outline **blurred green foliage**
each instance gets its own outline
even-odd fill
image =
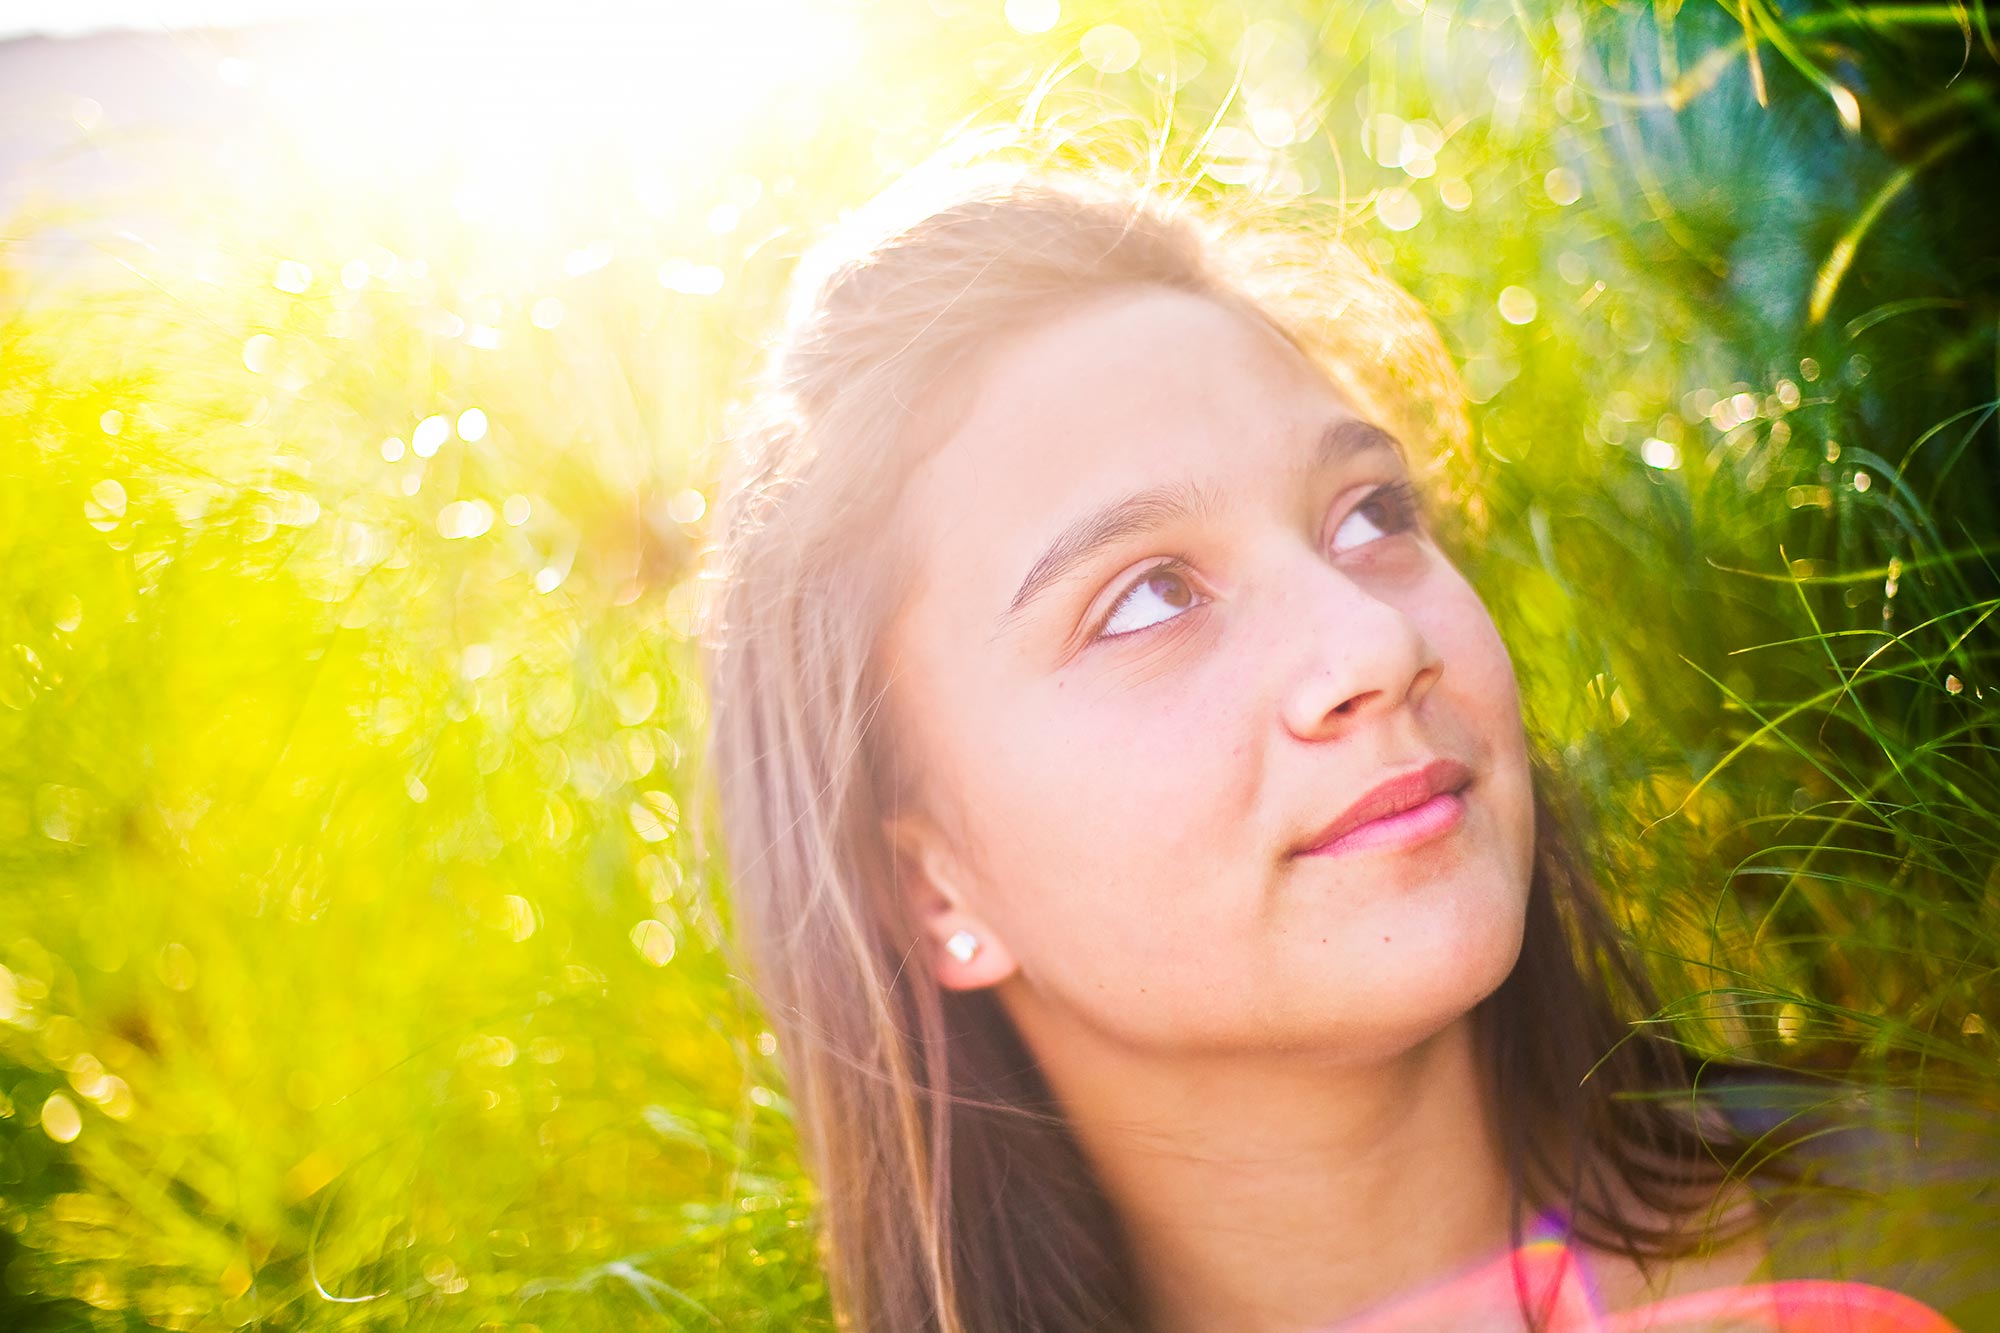
[[[479,202],[456,146],[400,125],[414,154],[343,177],[268,127],[178,149],[172,184],[85,207],[43,200],[0,237],[0,1321],[12,1328],[828,1328],[774,1045],[721,951],[726,886],[699,774],[693,572],[723,428],[801,248],[961,123],[1017,120],[1162,163],[1204,194],[1258,188],[1346,200],[1356,241],[1433,309],[1476,401],[1490,538],[1466,560],[1515,651],[1536,735],[1568,759],[1593,810],[1614,904],[1656,966],[1679,1034],[1710,1054],[1834,1071],[1993,1104],[2000,1088],[2000,756],[1994,726],[2000,287],[2000,58],[1984,7],[1431,3],[1201,5],[906,0],[835,8],[864,39],[803,84],[718,120],[657,127],[669,174],[574,143],[513,183],[548,195],[533,233]],[[81,236],[92,260],[54,268],[37,247]]]

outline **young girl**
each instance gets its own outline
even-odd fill
[[[1079,175],[1020,171],[895,190],[813,258],[718,507],[706,649],[712,749],[740,930],[782,1051],[817,1192],[835,1309],[845,1327],[871,1331],[1657,1328],[1937,1328],[1927,1307],[1875,1287],[1748,1285],[1782,1273],[1764,1211],[1727,1169],[1749,1132],[1694,1083],[1682,1051],[1631,1023],[1657,1005],[1603,910],[1567,825],[1562,778],[1527,737],[1503,639],[1464,575],[1478,502],[1455,488],[1469,435],[1456,378],[1431,324],[1408,297],[1312,227],[1230,226],[1135,186]]]

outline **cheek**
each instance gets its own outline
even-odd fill
[[[1504,642],[1484,603],[1457,572],[1448,570],[1430,603],[1435,608],[1423,628],[1444,661],[1447,691],[1478,725],[1484,742],[1502,747],[1519,740],[1521,715],[1517,675]]]
[[[1474,591],[1460,579],[1461,590],[1451,613],[1435,629],[1446,664],[1446,678],[1457,677],[1449,692],[1454,710],[1475,734],[1466,738],[1479,754],[1486,773],[1486,788],[1523,886],[1533,861],[1534,818],[1532,776],[1517,675],[1497,626]]]
[[[1245,833],[1256,826],[1250,752],[1240,717],[1223,716],[1215,701],[1242,697],[1244,687],[1192,680],[1185,685],[1157,680],[1141,691],[1111,683],[1068,678],[1031,692],[1020,709],[979,715],[978,725],[956,733],[950,767],[959,775],[969,828],[979,840],[994,925],[1033,973],[1071,978],[1061,989],[1083,992],[1141,986],[1185,953],[1214,940],[1216,898],[1232,891],[1228,867],[1244,865]],[[1077,949],[1078,940],[1115,941],[1116,948]]]
[[[1270,724],[1266,683],[1255,675],[1256,663],[1242,652],[1189,652],[1183,645],[1169,644],[1158,651],[1165,665],[1154,669],[1141,659],[1055,690],[1048,706],[1087,786],[1074,793],[1075,810],[1091,810],[1096,826],[1116,831],[1120,852],[1152,879],[1154,899],[1183,898],[1214,879],[1218,864],[1239,862],[1260,815],[1259,736]]]

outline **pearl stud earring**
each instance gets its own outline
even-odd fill
[[[979,949],[980,945],[976,937],[968,930],[959,930],[947,939],[943,948],[961,963],[969,962]]]

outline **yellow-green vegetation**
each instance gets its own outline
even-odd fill
[[[11,1328],[830,1328],[775,1050],[725,953],[728,884],[700,774],[695,569],[727,419],[802,248],[961,123],[1030,125],[1068,148],[1146,163],[1204,197],[1259,192],[1345,201],[1352,240],[1432,308],[1476,400],[1484,527],[1464,555],[1516,653],[1537,739],[1567,757],[1593,815],[1614,904],[1654,963],[1680,1034],[1707,1053],[1897,1082],[1991,1106],[2000,1094],[2000,736],[1995,735],[2000,257],[1989,201],[2000,158],[2000,57],[1983,5],[1564,4],[1439,0],[1350,5],[827,0],[848,38],[742,107],[538,147],[475,142],[373,109],[376,140],[249,121],[219,139],[157,143],[112,119],[90,132],[132,157],[171,152],[173,171],[81,205],[41,198],[0,230],[0,1322]],[[213,34],[160,48],[238,83],[251,65]],[[549,91],[499,86],[517,134]],[[1993,1216],[1929,1219],[1991,1236]]]

